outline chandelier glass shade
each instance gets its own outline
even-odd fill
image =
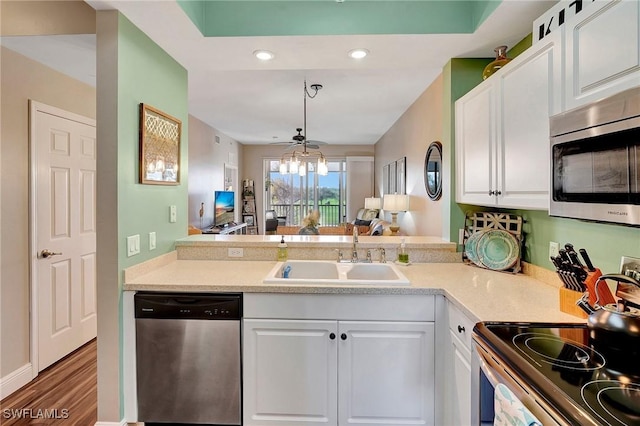
[[[322,87],[320,84],[313,84],[309,87],[313,90],[313,94],[309,93],[307,86],[306,79],[304,82],[304,96],[303,123],[304,135],[299,134],[294,138],[302,148],[302,150],[296,149],[290,154],[284,154],[280,160],[279,170],[280,174],[297,174],[300,176],[305,176],[309,170],[308,169],[311,160],[316,160],[315,165],[315,171],[318,175],[325,176],[328,174],[328,169],[327,160],[320,150],[316,149],[309,149],[307,145],[306,122],[306,107],[307,97],[313,99]]]

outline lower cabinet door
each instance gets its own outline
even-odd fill
[[[337,321],[287,320],[260,320],[244,319],[243,324],[243,425],[337,425]]]
[[[339,321],[338,358],[339,371],[338,378],[338,425],[352,424],[384,426],[417,425],[432,425],[434,421],[434,371],[435,365],[434,342],[434,322],[372,322]]]
[[[471,355],[470,351],[460,339],[450,330],[451,352],[450,350],[451,374],[453,376],[448,378],[452,391],[449,395],[448,401],[451,418],[450,424],[454,425],[465,426],[471,425],[471,368],[470,363]]]

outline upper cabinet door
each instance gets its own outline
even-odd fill
[[[549,117],[561,111],[562,103],[561,54],[562,30],[550,37],[546,38],[515,59],[493,77],[499,79],[498,122],[497,128],[498,160],[499,165],[497,178],[499,193],[497,197],[499,206],[517,208],[548,209],[549,199],[550,162]]]
[[[495,205],[496,200],[492,192],[497,189],[495,179],[496,156],[495,149],[495,88],[489,81],[485,81],[457,101],[455,105],[455,116],[456,124],[455,133],[456,179],[456,201],[462,203],[485,205]]]
[[[587,16],[577,15],[578,20],[568,23],[565,48],[566,62],[566,108],[571,109],[636,86],[640,85],[640,3],[636,0],[620,0],[594,5],[593,11]]]

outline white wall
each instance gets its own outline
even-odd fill
[[[427,149],[431,142],[441,140],[443,133],[443,77],[441,74],[419,97],[375,145],[376,183],[376,196],[380,196],[382,189],[382,166],[400,158],[406,155],[406,193],[410,195],[410,211],[405,213],[399,213],[398,220],[401,227],[401,233],[408,235],[415,235],[442,236],[442,200],[432,201],[427,197],[424,182],[424,161]],[[391,221],[390,213],[385,213],[386,220]]]
[[[224,168],[225,164],[238,167],[238,178],[240,186],[242,182],[241,169],[243,152],[241,144],[198,119],[189,115],[189,166],[188,189],[188,221],[190,225],[200,228],[199,210],[204,202],[203,226],[210,226],[213,221],[213,197],[214,191],[224,189]],[[236,206],[240,206],[240,188],[234,188],[236,195]],[[236,208],[236,219],[239,219],[239,208]],[[220,140],[216,143],[216,135]]]

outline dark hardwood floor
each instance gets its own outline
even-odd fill
[[[88,343],[41,372],[37,378],[0,402],[0,426],[38,425],[93,426],[97,420],[97,349],[96,340],[94,339]]]

